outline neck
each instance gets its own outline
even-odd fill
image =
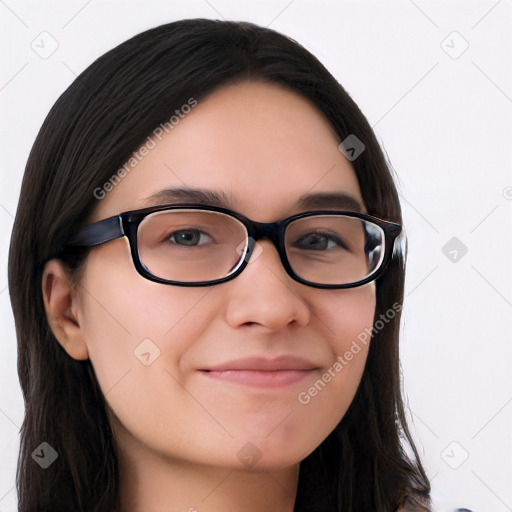
[[[255,512],[268,511],[293,512],[299,473],[299,464],[283,469],[267,471],[246,471],[237,469],[206,466],[183,461],[170,460],[159,455],[132,446],[128,449],[119,447],[119,460],[121,507],[122,512],[219,512],[234,511]]]

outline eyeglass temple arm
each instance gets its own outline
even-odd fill
[[[120,238],[125,235],[121,215],[117,215],[103,220],[90,225],[86,227],[82,230],[65,245],[70,247],[90,247],[100,245],[113,240]]]

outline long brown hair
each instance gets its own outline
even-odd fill
[[[315,57],[294,41],[270,29],[243,22],[191,19],[166,24],[140,34],[103,55],[83,72],[56,102],[41,128],[28,159],[9,253],[9,287],[18,338],[18,371],[27,411],[22,427],[17,482],[20,512],[111,512],[119,510],[118,467],[115,444],[106,413],[106,404],[89,361],[72,360],[57,342],[48,325],[42,300],[41,281],[43,266],[88,219],[98,203],[93,191],[104,185],[154,130],[192,97],[199,101],[220,87],[242,80],[257,80],[280,84],[311,100],[326,117],[342,141],[352,133],[366,145],[364,153],[352,162],[368,213],[401,224],[401,210],[395,185],[385,158],[367,120],[345,90]],[[411,491],[428,497],[429,484],[408,430],[401,395],[398,346],[400,310],[374,334],[363,377],[353,402],[339,425],[311,455],[301,462],[296,511],[332,511],[355,512],[396,510]],[[405,256],[397,251],[385,274],[377,282],[376,319],[403,300]],[[32,459],[31,452],[45,440],[59,453],[59,460],[43,471]],[[83,251],[65,260],[76,279],[87,254]]]

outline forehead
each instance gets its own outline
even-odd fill
[[[327,194],[338,193],[351,196],[362,203],[358,182],[351,165],[338,148],[341,142],[324,116],[312,103],[298,94],[282,87],[266,83],[244,82],[220,89],[209,96],[175,119],[171,130],[159,139],[155,138],[153,146],[106,196],[97,209],[95,220],[129,210],[156,204],[161,191],[171,189],[197,189],[214,192],[226,199],[227,206],[259,221],[270,221],[293,212],[298,200],[309,194]]]

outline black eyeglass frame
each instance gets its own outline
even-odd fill
[[[330,289],[344,289],[357,287],[373,281],[383,274],[392,258],[395,241],[403,229],[401,225],[359,212],[327,210],[318,210],[299,213],[274,222],[265,223],[253,221],[238,212],[223,207],[194,203],[175,203],[160,205],[124,212],[89,225],[82,229],[65,245],[65,249],[95,247],[126,236],[129,242],[132,260],[137,271],[142,277],[154,282],[179,286],[208,286],[223,283],[235,278],[243,271],[249,262],[256,242],[261,239],[269,239],[277,249],[281,261],[288,275],[298,282],[315,288]],[[245,255],[241,256],[238,268],[232,273],[222,278],[207,281],[187,282],[168,280],[155,275],[148,270],[140,260],[137,235],[139,225],[149,215],[157,212],[182,209],[194,209],[221,213],[236,219],[245,226],[249,243]],[[341,284],[326,284],[316,283],[303,279],[294,272],[289,263],[285,248],[285,233],[287,226],[296,220],[316,215],[341,215],[368,221],[380,227],[384,233],[384,254],[380,266],[364,279],[353,283]]]

